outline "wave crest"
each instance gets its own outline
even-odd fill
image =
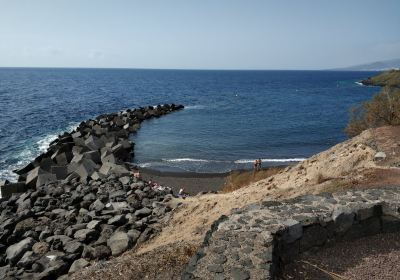
[[[186,105],[184,109],[191,110],[200,110],[205,108],[205,106],[203,105],[188,105],[187,107]]]
[[[306,160],[306,158],[290,158],[286,159],[261,159],[262,162],[300,162]],[[241,164],[249,163],[253,163],[254,161],[254,159],[242,159],[234,161],[234,163]]]
[[[185,158],[178,158],[174,159],[162,159],[162,161],[167,162],[212,162],[209,160],[201,159]]]

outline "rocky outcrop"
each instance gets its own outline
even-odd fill
[[[361,83],[362,84],[366,86],[373,86],[375,85],[372,79],[370,78],[372,77],[367,77],[369,78],[360,81]]]
[[[207,234],[202,246],[190,261],[182,275],[182,279],[275,279],[286,264],[290,263],[301,253],[343,239],[352,239],[384,232],[400,231],[400,215],[398,210],[400,206],[400,188],[388,188],[351,191],[333,194],[308,195],[281,202],[265,200],[234,211],[229,217],[223,216],[213,224],[212,228]]]
[[[133,143],[128,140],[129,134],[136,131],[143,120],[167,114],[184,107],[172,104],[138,109],[100,116],[93,120],[83,121],[75,131],[61,135],[51,143],[48,151],[17,172],[20,176],[18,183],[2,182],[0,186],[3,196],[0,200],[0,279],[57,279],[59,276],[74,272],[89,265],[90,261],[106,259],[112,256],[117,256],[136,245],[144,242],[160,230],[162,220],[169,216],[171,209],[166,202],[171,198],[170,189],[154,189],[152,185],[131,175],[127,161],[131,161],[133,154]]]

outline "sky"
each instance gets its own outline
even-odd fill
[[[195,69],[323,69],[347,66],[388,59],[400,58],[400,0],[334,0],[196,0],[107,0],[0,0],[0,67],[61,67]]]

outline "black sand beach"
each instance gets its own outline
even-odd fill
[[[227,177],[230,173],[205,173],[183,172],[163,172],[155,170],[143,168],[140,168],[140,172],[142,179],[146,180],[146,181],[150,180],[159,184],[163,186],[170,187],[176,195],[182,187],[185,191],[185,192],[191,195],[195,195],[201,192],[220,191],[224,185]]]

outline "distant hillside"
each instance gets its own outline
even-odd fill
[[[396,59],[394,59],[382,61],[378,61],[370,63],[358,65],[347,67],[332,69],[333,70],[355,71],[383,71],[393,69],[400,69],[400,58]]]

